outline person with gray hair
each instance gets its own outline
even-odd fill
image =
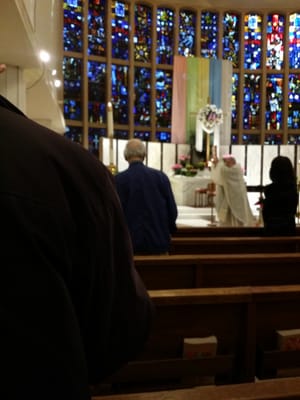
[[[144,165],[144,160],[146,156],[146,148],[144,143],[139,139],[130,139],[124,150],[124,157],[129,164],[128,169],[119,173],[115,177],[116,186],[127,222],[131,236],[133,248],[135,254],[163,254],[168,252],[172,233],[176,230],[177,208],[169,179],[166,174],[161,171]]]

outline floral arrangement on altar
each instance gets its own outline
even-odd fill
[[[213,132],[215,127],[223,122],[223,113],[222,109],[217,108],[217,106],[212,104],[208,104],[199,110],[198,117],[203,126],[203,129],[208,133],[209,133]]]
[[[178,163],[177,163],[172,166],[172,170],[173,170],[175,175],[179,175],[192,177],[198,174],[198,170],[204,170],[207,164],[203,161],[199,161],[199,162],[195,164],[191,164],[190,161],[190,156],[188,155],[181,155],[180,157],[179,155]]]

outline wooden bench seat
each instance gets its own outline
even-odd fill
[[[296,252],[300,250],[300,236],[293,236],[289,237],[285,236],[270,237],[250,236],[244,237],[227,236],[223,237],[172,237],[169,253],[172,254],[223,254],[246,253],[253,253]]]
[[[143,393],[118,394],[103,396],[96,396],[91,399],[94,400],[233,400],[291,400],[300,399],[300,377],[293,377],[295,378],[271,379],[246,383],[215,386],[207,386],[184,389]]]
[[[135,266],[143,280],[148,290],[167,289],[188,288],[257,285],[274,285],[300,283],[300,253],[292,253],[226,254],[205,254],[201,255],[179,254],[156,256],[135,256]]]
[[[299,363],[293,351],[285,352],[281,358],[275,356],[278,352],[275,340],[276,330],[297,328],[300,320],[300,285],[280,285],[282,286],[187,289],[148,291],[156,307],[156,317],[152,331],[144,350],[136,360],[123,367],[116,373],[106,380],[106,384],[112,384],[113,389],[117,392],[135,392],[181,388],[190,385],[181,379],[188,377],[214,375],[216,384],[227,384],[247,382],[254,382],[255,378],[262,370],[262,359],[265,363],[271,354],[274,363],[271,368],[276,369],[293,367]],[[213,334],[218,338],[217,356],[195,360],[189,360],[181,359],[182,355],[183,338],[190,337],[205,337]],[[257,349],[261,349],[262,358],[257,357]]]

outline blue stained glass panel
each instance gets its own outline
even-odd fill
[[[178,54],[184,56],[188,56],[195,55],[195,36],[196,16],[194,12],[186,10],[180,10],[179,15],[179,41]]]
[[[172,94],[172,71],[157,70],[156,73],[156,127],[166,127],[171,128],[171,116]]]
[[[156,132],[156,139],[161,142],[170,142],[171,140],[171,136],[170,132],[158,131],[160,132]]]
[[[173,57],[174,35],[174,11],[170,9],[166,8],[157,8],[157,39],[156,60],[157,64],[173,64]]]
[[[98,159],[99,156],[99,148],[100,138],[106,136],[106,130],[102,128],[89,128],[88,133],[88,148],[90,152],[94,154]]]
[[[201,56],[207,58],[217,58],[218,38],[218,14],[213,12],[207,11],[203,11],[201,14],[201,34],[200,38],[201,44]]]
[[[300,74],[290,74],[289,76],[288,89],[288,128],[291,129],[299,129],[300,127]]]
[[[267,90],[266,91],[266,128],[269,132],[269,130],[280,130],[282,127],[282,114],[283,92],[283,77],[281,74],[279,75],[272,74],[267,76],[266,83]]]
[[[289,67],[294,69],[299,68],[300,68],[300,14],[294,13],[289,16]]]
[[[223,20],[223,37],[222,41],[223,45],[223,59],[232,61],[233,67],[236,68],[239,66],[239,15],[232,13],[225,13]]]
[[[64,136],[74,142],[82,145],[83,143],[83,138],[82,127],[80,127],[66,126],[66,130],[64,134]]]
[[[151,32],[152,20],[152,9],[149,7],[144,5],[136,4],[135,7],[135,24],[134,47],[134,55],[135,61],[146,62],[150,62],[151,56],[151,47],[152,41],[151,36],[152,36]]]
[[[258,129],[260,125],[260,114],[261,92],[261,76],[252,74],[245,74],[244,79],[244,100],[243,105],[244,103],[243,116],[243,129]]]
[[[135,125],[150,126],[151,92],[151,69],[147,68],[140,68],[136,67],[135,70],[134,87],[135,93],[134,116]]]
[[[264,144],[269,145],[278,145],[283,143],[283,138],[281,134],[267,134],[265,137]]]
[[[105,0],[89,0],[88,19],[88,54],[93,55],[102,56],[106,56],[106,44],[105,21]]]
[[[83,18],[82,0],[65,0],[63,3],[64,27],[63,29],[64,51],[81,52],[82,50]]]
[[[235,73],[232,76],[232,93],[231,102],[232,122],[232,127],[233,129],[237,129],[237,113],[238,91],[239,79],[239,75]]]
[[[129,8],[127,3],[119,1],[112,1],[112,11],[111,15],[112,33],[112,57],[117,59],[128,60],[129,56]]]
[[[268,15],[267,22],[267,50],[266,65],[268,69],[274,69],[279,70],[283,67],[284,55],[284,49],[283,45],[284,37],[284,16],[277,14]]]
[[[88,61],[88,99],[89,97],[88,106],[89,122],[94,123],[103,123],[106,119],[106,106],[105,102],[106,96],[106,64],[92,61]]]
[[[140,139],[144,141],[150,141],[151,135],[152,134],[148,131],[135,131],[134,134],[134,138],[136,138]]]
[[[81,120],[82,112],[81,113],[82,103],[81,81],[82,79],[82,60],[78,58],[70,57],[64,57],[63,62],[64,88],[64,118],[72,120]]]
[[[244,50],[245,48],[244,57],[244,68],[253,70],[261,68],[261,59],[262,37],[262,17],[257,14],[247,14],[244,18]]]
[[[111,74],[112,86],[113,108],[114,121],[119,124],[128,124],[129,119],[128,116],[128,105],[129,101],[128,96],[128,70],[129,70],[128,66],[116,65],[113,64]]]
[[[260,135],[258,134],[243,134],[242,137],[242,144],[259,144],[260,142]]]
[[[288,140],[287,144],[295,145],[295,144],[299,145],[300,143],[300,135],[288,135]]]

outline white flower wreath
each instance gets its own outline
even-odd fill
[[[198,117],[200,122],[201,121],[203,128],[204,131],[208,133],[212,133],[213,132],[215,127],[223,122],[223,111],[212,104],[208,104],[199,110]]]

